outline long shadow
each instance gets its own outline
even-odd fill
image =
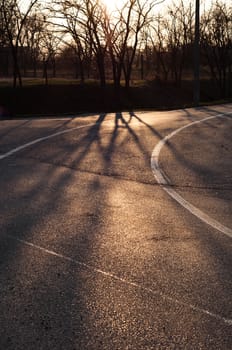
[[[54,163],[43,166],[42,174],[40,175],[40,166],[34,165],[34,160],[30,160],[32,149],[28,149],[13,158],[15,164],[20,160],[17,170],[17,175],[15,179],[15,169],[11,174],[7,167],[7,160],[0,163],[4,170],[1,174],[1,183],[5,190],[1,206],[1,270],[0,275],[2,287],[8,280],[7,287],[14,289],[19,296],[17,310],[13,310],[11,306],[11,298],[2,305],[2,311],[1,324],[5,325],[1,330],[1,346],[7,347],[10,341],[13,347],[17,343],[23,348],[44,348],[49,341],[49,333],[54,335],[49,347],[56,348],[58,340],[66,344],[57,346],[72,348],[78,344],[84,348],[91,337],[91,322],[89,318],[86,297],[84,293],[86,281],[86,272],[79,273],[76,264],[71,262],[59,261],[43,252],[34,255],[41,255],[37,263],[40,267],[32,278],[33,271],[27,266],[24,273],[24,260],[21,254],[22,246],[16,239],[24,240],[68,256],[83,262],[91,260],[92,250],[97,243],[96,232],[100,231],[101,219],[101,209],[104,203],[101,186],[95,177],[89,184],[90,194],[87,186],[84,195],[82,190],[82,196],[74,192],[77,204],[73,200],[71,195],[66,193],[67,188],[77,182],[79,187],[83,187],[82,176],[64,168],[57,168]],[[105,118],[105,114],[101,114],[98,119],[95,126],[90,128],[85,136],[81,137],[81,142],[84,142],[86,148],[77,158],[78,163],[87,154],[93,141],[99,137],[98,132],[101,124]],[[102,205],[92,202],[90,209],[78,210],[79,215],[74,218],[69,213],[70,205],[81,205],[83,198],[90,198],[93,190],[95,194],[99,191]],[[57,227],[53,227],[57,234],[51,239],[52,232],[47,222],[55,214],[59,217],[60,205],[64,210],[61,217],[73,221],[73,226],[66,229],[63,235],[60,231],[60,222],[55,220]],[[27,291],[19,289],[20,283],[15,276],[19,276],[27,284],[27,278],[31,279],[30,287]],[[37,236],[38,229],[42,224],[42,237]],[[61,219],[61,229],[65,230],[65,219]],[[83,235],[80,231],[79,225],[83,226],[84,230]],[[77,283],[82,286],[79,293]],[[74,269],[76,278],[71,275]],[[72,240],[71,238],[76,229],[77,231]],[[75,313],[73,310],[74,304],[77,308]],[[48,232],[44,231],[44,227],[48,227]],[[25,256],[30,255],[25,247],[26,252]],[[33,302],[35,290],[37,296]],[[14,322],[10,319],[14,313]],[[30,337],[35,339],[32,345]],[[79,334],[79,341],[74,335]],[[65,334],[64,340],[59,336]],[[31,262],[32,269],[36,267]],[[79,302],[72,303],[77,298]],[[14,187],[13,198],[11,192]],[[9,235],[16,238],[12,240]],[[88,334],[86,340],[84,335]],[[12,327],[8,326],[12,322]]]
[[[129,113],[131,118],[133,118],[137,119],[140,123],[144,125],[156,136],[161,139],[164,137],[154,128],[149,124],[147,123],[143,120],[136,114],[135,115],[134,111],[130,111]]]
[[[230,250],[230,239],[219,232],[213,232],[213,239],[212,236],[212,229],[206,225],[205,232],[200,235],[196,231],[196,237],[200,242],[207,255],[210,259],[212,264],[216,266],[216,272],[217,278],[221,286],[223,286],[225,294],[229,293],[229,288],[228,282],[232,277],[230,268],[232,261]],[[201,185],[192,185],[193,188],[201,188],[210,189],[209,179],[220,178],[221,172],[220,170],[216,171],[204,163],[200,165],[194,162],[194,159],[189,157],[185,157],[181,147],[179,151],[175,145],[175,141],[168,143],[167,147],[172,154],[174,158],[175,163],[182,165],[185,169],[189,169],[195,173]],[[194,126],[195,132],[195,137],[206,141],[208,138],[205,128],[201,128],[203,124],[210,130],[217,131],[217,125],[215,126],[210,120],[203,123],[198,125],[198,124]],[[200,111],[206,112],[209,117],[220,113],[215,108],[203,107]],[[223,191],[222,198],[228,200],[232,197],[229,194],[232,188],[232,183],[226,187],[229,197],[227,197]],[[196,120],[191,114],[187,109],[185,112],[188,119],[192,121]],[[224,190],[220,184],[217,186],[212,186],[212,189]],[[185,186],[185,185],[183,181],[178,185],[182,190]],[[225,135],[224,139],[227,141],[228,137],[225,130]],[[222,124],[225,122],[221,118],[220,123]],[[216,140],[212,142],[216,145]],[[227,284],[223,282],[227,279]],[[174,182],[173,186],[177,186]],[[186,187],[192,187],[187,185]],[[191,144],[191,139],[189,141]],[[169,175],[168,170],[167,173]]]
[[[12,128],[13,127],[9,127],[9,128],[6,132],[0,133],[0,138],[4,138],[6,136],[10,134],[16,130],[17,130],[25,126],[31,122],[28,120],[24,122]]]
[[[18,165],[17,170],[7,170],[7,160],[1,163],[3,170],[1,174],[1,183],[5,191],[1,199],[1,255],[0,277],[4,286],[1,290],[3,296],[6,291],[10,301],[1,304],[4,317],[1,342],[6,349],[9,344],[9,337],[23,348],[45,348],[49,342],[49,348],[57,348],[57,340],[61,348],[70,347],[88,348],[88,340],[97,332],[92,316],[91,306],[88,299],[91,295],[95,286],[95,279],[88,272],[78,268],[73,262],[60,260],[40,252],[33,257],[30,252],[24,252],[18,241],[6,239],[6,235],[11,235],[39,245],[51,250],[85,263],[93,261],[99,263],[96,257],[101,238],[105,233],[103,229],[104,207],[108,205],[107,190],[114,191],[114,181],[106,191],[97,173],[88,178],[88,183],[85,183],[85,175],[66,169],[63,165],[71,166],[74,170],[79,170],[81,162],[87,158],[93,150],[102,161],[100,174],[107,174],[114,163],[114,158],[119,150],[119,146],[125,147],[128,135],[142,155],[150,160],[150,150],[142,141],[139,134],[133,127],[133,119],[136,119],[158,138],[162,138],[161,134],[131,111],[128,121],[121,112],[116,114],[112,131],[105,136],[106,142],[101,131],[107,114],[100,114],[94,125],[80,134],[77,139],[69,140],[66,136],[59,140],[53,140],[58,149],[55,156],[51,148],[41,144],[35,149],[28,149],[13,158]],[[210,248],[205,248],[212,258],[215,251],[224,258],[218,262],[218,279],[223,282],[220,273],[225,274],[225,268],[228,269],[229,253],[218,239],[217,244],[212,242]],[[19,295],[17,302],[17,308],[11,303],[10,288],[14,288],[14,293]],[[33,162],[38,158],[44,164],[43,170]],[[201,237],[202,245],[209,244],[209,236]],[[24,257],[31,256],[31,267],[23,264],[29,264]],[[134,151],[130,147],[128,154],[134,157]],[[20,290],[23,280],[28,287]],[[87,207],[81,207],[87,198]],[[67,161],[67,152],[71,157],[71,161]],[[33,334],[34,344],[28,335]],[[173,145],[169,145],[174,153]],[[12,321],[12,314],[16,315]],[[164,227],[169,225],[164,222]]]
[[[208,180],[211,178],[220,178],[220,170],[217,172],[208,167],[206,163],[201,165],[194,162],[192,158],[188,157],[188,158],[184,157],[182,150],[178,150],[174,142],[169,142],[165,144],[176,160],[187,169],[191,169],[197,175],[199,180],[201,184],[195,187],[206,188],[210,188]],[[207,140],[208,137],[205,131],[205,128],[217,131],[218,126],[213,124],[211,120],[198,124],[194,125],[191,130],[195,129],[195,137],[193,133],[193,139],[198,138],[201,140]],[[212,111],[214,114],[218,114],[218,110],[207,107],[202,107],[200,111],[206,111],[209,116],[213,116]],[[191,121],[197,120],[191,118],[191,114],[188,110],[184,110],[189,120],[189,117]],[[223,119],[212,119],[217,121],[217,125],[219,123],[224,123]],[[184,187],[184,183],[182,183],[180,187]],[[189,144],[191,144],[191,139],[189,139]],[[212,143],[216,144],[216,140]],[[212,142],[212,136],[210,141]],[[192,142],[196,142],[194,139]]]
[[[73,145],[71,145],[71,149],[68,145],[67,149],[69,153],[71,150],[71,154],[75,154],[75,158],[73,163],[72,161],[72,166],[75,164],[79,164],[85,157],[89,152],[91,147],[92,143],[99,139],[99,134],[101,127],[102,124],[105,119],[106,115],[107,114],[104,113],[100,114],[94,125],[88,128],[87,132],[84,131],[78,142],[77,149],[74,149],[74,152],[73,149]],[[61,159],[61,164],[65,163],[65,155],[63,159]]]
[[[212,239],[212,235],[210,227],[207,227],[205,233],[200,235],[198,231],[194,229],[193,234],[196,239],[200,241],[202,246],[213,265],[217,265],[216,272],[215,281],[218,281],[221,286],[223,286],[222,296],[224,293],[227,297],[230,292],[228,281],[231,280],[231,270],[230,268],[232,260],[231,258],[230,249],[228,245],[229,240],[226,236],[222,241],[219,233],[214,234],[214,239]],[[125,120],[125,119],[121,113],[117,113],[115,123],[115,128],[112,139],[111,146],[109,147],[110,155],[113,151],[113,144],[118,134],[118,128],[120,120],[125,128],[126,127],[129,133],[132,137],[135,143],[140,150],[144,153],[144,148],[139,137],[131,125],[132,118],[135,118],[144,125],[155,135],[160,138],[163,138],[157,131],[148,124],[142,120],[132,112],[130,112],[130,117],[129,121]],[[196,168],[190,158],[187,162],[183,157],[183,154],[176,152],[175,146],[170,143],[167,146],[176,157],[178,153],[178,157],[183,161],[185,165],[192,168],[193,170],[198,171],[200,177],[207,167],[200,169]],[[214,129],[215,127],[209,121],[207,126]],[[207,110],[211,116],[212,111],[208,108]],[[195,276],[197,281],[200,276]],[[164,229],[165,231],[165,222],[163,224]],[[107,158],[108,159],[112,158],[109,155]],[[208,172],[211,169],[207,169]],[[172,206],[175,206],[174,202]],[[177,212],[177,216],[179,215]],[[204,137],[204,130],[203,135]]]
[[[126,129],[126,130],[132,138],[135,143],[136,146],[142,153],[147,155],[147,157],[150,157],[150,150],[145,148],[145,147],[142,143],[140,138],[136,133],[136,132],[131,125],[130,127],[131,122],[135,119],[139,121],[139,122],[147,127],[149,131],[151,131],[154,135],[160,139],[162,138],[162,135],[154,128],[150,125],[145,122],[140,118],[133,112],[129,112],[129,120],[126,120],[126,119],[121,112],[116,113],[115,116],[115,124],[111,139],[106,153],[106,158],[108,161],[115,150],[114,145],[115,143],[120,129]]]
[[[4,219],[1,225],[1,286],[10,290],[14,290],[14,294],[18,295],[17,302],[17,308],[14,307],[9,293],[5,293],[9,298],[8,302],[4,294],[5,302],[1,303],[1,347],[8,348],[10,341],[13,347],[20,343],[21,348],[45,348],[48,342],[51,348],[71,348],[78,344],[78,340],[75,335],[79,334],[81,344],[83,334],[89,333],[87,338],[92,336],[87,326],[91,326],[86,305],[85,289],[86,279],[85,273],[79,273],[75,263],[64,261],[35,250],[34,259],[35,263],[31,262],[29,268],[28,261],[23,256],[31,256],[30,248],[23,249],[17,240],[7,238],[8,235],[28,241],[43,247],[74,258],[80,261],[87,261],[91,258],[92,246],[96,245],[95,233],[98,229],[101,212],[98,206],[91,204],[91,213],[85,212],[74,219],[68,214],[68,208],[76,203],[73,199],[66,195],[65,190],[75,179],[72,172],[66,170],[60,173],[56,167],[49,166],[43,170],[42,175],[38,174],[36,180],[30,185],[34,176],[29,163],[28,167],[22,166],[22,173],[17,172],[17,182],[14,174],[6,174],[5,183],[11,186],[15,186],[14,196],[11,200],[11,193],[1,200],[6,203],[3,212]],[[65,229],[65,222],[64,218],[62,228],[64,232],[57,233],[54,238],[48,237],[61,229],[59,221],[54,229],[49,229],[48,220],[53,217],[54,213],[59,217],[60,213],[59,206],[64,207],[63,217],[67,216],[67,220],[73,220],[73,227]],[[88,237],[77,232],[80,224],[84,225],[84,232],[88,233]],[[23,190],[21,183],[27,179],[30,184]],[[20,289],[20,278],[23,284],[29,284],[27,290],[24,288]],[[37,237],[38,229],[41,225],[42,237]],[[96,181],[94,179],[91,185],[97,191]],[[71,241],[70,237],[76,229],[77,233]],[[78,206],[79,197],[77,193],[76,198]],[[86,198],[90,195],[86,189]],[[49,231],[44,231],[44,224]],[[104,197],[100,196],[103,204]],[[35,167],[34,172],[40,170]],[[75,270],[75,279],[72,275]],[[15,319],[10,319],[13,314]]]
[[[224,257],[221,261],[217,258],[218,268],[218,278],[223,286],[223,275],[231,276],[231,271],[229,267],[231,263],[231,256],[227,247],[223,242],[220,242],[219,238],[216,238],[215,241],[211,240],[211,235],[206,235],[205,237],[201,236],[200,239],[202,242],[202,246],[207,247],[206,249],[209,254],[214,261],[214,254],[215,252],[217,257]],[[183,163],[186,167],[191,169],[198,174],[198,177],[202,179],[202,182],[208,181],[207,180],[204,175],[205,173],[210,174],[211,169],[206,166],[200,167],[193,163],[192,159],[186,159],[183,157],[183,153],[177,151],[176,147],[170,142],[167,146],[174,156],[179,161]],[[132,112],[131,115],[135,117],[145,125],[157,136],[159,136],[153,128],[148,125]],[[208,115],[212,115],[212,112],[218,114],[217,110],[209,108],[202,108],[203,111],[207,111]],[[213,129],[217,128],[209,121],[205,123],[209,128]],[[200,126],[198,131],[202,132],[202,136],[204,139],[205,135],[204,130],[202,131]],[[191,115],[189,114],[188,118],[191,120]],[[228,190],[231,190],[231,187],[227,187]],[[206,182],[205,187],[209,186]],[[184,185],[182,184],[179,186],[181,187]],[[227,238],[224,240],[227,241]]]

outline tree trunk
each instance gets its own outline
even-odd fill
[[[21,74],[18,62],[18,53],[16,48],[14,47],[12,47],[13,66],[14,67],[13,70],[14,70],[13,75],[13,86],[14,88],[17,87],[17,79],[20,87],[22,87],[22,81]]]
[[[106,80],[105,71],[104,58],[102,54],[98,55],[97,56],[97,64],[99,73],[100,81],[100,85],[103,89],[106,85]]]

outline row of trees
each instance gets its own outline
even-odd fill
[[[27,69],[29,65],[35,77],[38,73],[38,68],[43,69],[43,75],[47,81],[48,68],[52,70],[53,75],[57,75],[57,66],[65,72],[70,71],[70,67],[74,68],[76,76],[84,83],[86,78],[98,78],[101,86],[105,86],[107,78],[113,79],[115,87],[119,87],[123,80],[128,88],[136,71],[140,78],[155,77],[165,81],[171,80],[180,85],[184,74],[191,71],[194,34],[195,1],[186,2],[182,0],[173,3],[162,15],[157,13],[156,6],[161,0],[134,0],[124,1],[120,8],[110,12],[101,0],[55,0],[50,3],[37,0],[30,0],[27,7],[20,5],[19,0],[0,0],[0,55],[6,48],[10,49],[13,66],[14,86],[22,84],[21,72],[22,64],[22,51],[27,57]],[[201,18],[200,33],[201,65],[218,84],[222,95],[229,94],[232,71],[232,7],[221,1],[217,1],[208,9],[203,11]]]

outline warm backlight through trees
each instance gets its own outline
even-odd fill
[[[113,11],[117,9],[121,9],[125,3],[125,0],[101,0],[103,4],[105,4],[107,7],[109,11]]]

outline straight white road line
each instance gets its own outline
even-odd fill
[[[44,137],[39,138],[27,143],[15,148],[4,154],[0,155],[0,160],[2,160],[22,150],[38,143],[55,137],[60,135],[72,132],[79,129],[86,128],[92,126],[93,126],[101,124],[96,122],[97,123],[93,123],[76,127],[74,128],[63,130],[49,135]]]
[[[127,280],[116,275],[102,270],[94,267],[85,263],[64,255],[51,250],[47,249],[35,244],[11,235],[5,235],[9,238],[34,249],[39,250],[46,254],[74,263],[79,266],[87,269],[93,272],[115,280],[122,283],[135,288],[159,297],[170,302],[177,304],[190,309],[193,311],[215,319],[229,326],[232,326],[232,320],[217,314],[210,311],[191,304],[180,301],[167,295],[163,293],[141,285],[138,283]],[[60,135],[74,131],[80,129],[100,124],[101,123],[93,123],[85,125],[79,126],[74,128],[57,132],[48,136],[39,138],[20,146],[15,148],[8,152],[4,154],[0,155],[0,160],[4,159],[26,148],[36,144],[43,141],[53,138]],[[157,169],[156,174],[158,181],[161,185],[166,185],[168,184],[163,175],[161,170],[158,165],[159,154],[162,148],[167,140],[167,136],[165,139],[161,140],[157,146],[153,151],[151,160],[152,166],[152,170]],[[187,125],[177,130],[172,133],[170,138],[180,131],[195,123],[204,122],[202,120]],[[212,117],[206,118],[204,120],[215,118],[216,116]]]
[[[232,320],[217,314],[205,309],[195,306],[186,302],[183,302],[169,296],[161,292],[144,286],[138,283],[120,277],[116,275],[106,271],[96,268],[93,266],[56,252],[42,247],[22,239],[16,237],[11,235],[5,235],[9,238],[17,241],[22,244],[43,252],[44,253],[53,256],[62,260],[68,261],[88,270],[95,273],[100,274],[108,278],[112,279],[129,286],[134,288],[140,290],[167,301],[187,308],[197,313],[202,314],[211,318],[213,318],[229,326],[232,326]]]
[[[177,129],[171,133],[161,140],[158,143],[153,150],[151,158],[151,167],[154,175],[157,181],[167,193],[181,205],[199,219],[210,226],[224,234],[232,238],[232,229],[223,225],[219,222],[212,218],[190,203],[186,200],[172,188],[169,186],[171,185],[167,177],[162,170],[159,165],[159,159],[160,153],[162,149],[171,138],[182,131],[194,125],[199,124],[212,119],[217,118],[222,118],[232,114],[232,112],[229,113],[219,114],[202,119],[191,123]]]

